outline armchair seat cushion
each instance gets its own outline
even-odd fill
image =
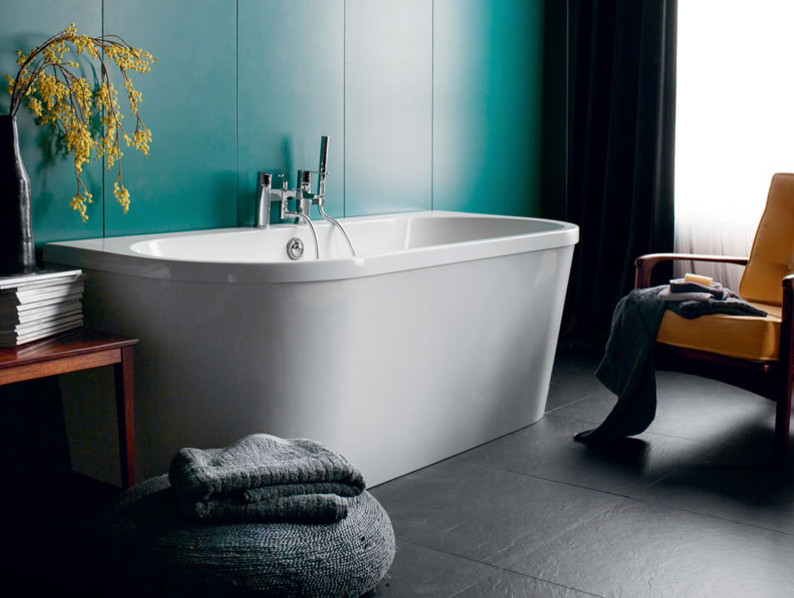
[[[750,302],[754,305],[768,312],[767,317],[735,316],[720,314],[703,316],[693,319],[686,319],[669,310],[665,311],[657,336],[657,342],[678,347],[703,351],[736,358],[765,361],[778,361],[780,339],[781,307],[764,303]]]

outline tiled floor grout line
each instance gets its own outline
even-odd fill
[[[767,419],[771,413],[770,413],[744,426],[733,434],[724,438],[724,440],[718,441],[714,445],[715,450],[735,439],[739,436],[747,432],[755,426]],[[662,436],[681,440],[689,440],[693,442],[700,442],[707,445],[712,443],[704,443],[700,441],[690,439],[679,436],[657,432],[647,432],[658,436]]]
[[[480,565],[484,565],[494,570],[483,578],[473,582],[465,587],[448,595],[448,598],[453,598],[472,588],[500,571],[506,572],[559,587],[571,590],[599,598],[604,598],[603,596],[578,588],[569,586],[534,576],[509,568],[479,560],[466,556],[446,551],[411,540],[401,537],[397,534],[394,536],[402,542],[416,546],[435,552]],[[588,523],[589,520],[581,523]]]
[[[564,526],[557,530],[553,538],[546,541],[543,545],[548,545],[555,539],[569,532],[586,525],[607,513],[623,505],[628,501],[632,500],[631,497],[627,497],[619,495],[612,496],[619,496],[622,500],[594,514],[590,517],[584,519],[569,526]],[[524,573],[504,567],[500,567],[489,563],[484,563],[491,566],[495,566],[506,571],[533,578],[548,583],[563,587],[570,587],[538,577],[528,575]],[[589,590],[581,590],[577,588],[569,588],[581,592],[593,595]],[[594,492],[601,492],[605,494],[610,494],[610,493],[599,491]]]
[[[564,408],[567,408],[584,400],[592,397],[597,391],[593,391],[577,399],[574,399],[566,403],[545,411],[544,415],[552,414],[554,412]]]
[[[520,475],[549,482],[557,483],[572,487],[601,493],[624,498],[635,498],[634,494],[625,494],[570,482],[530,473],[517,471],[489,463],[482,463],[475,461],[469,461],[460,456],[449,458],[455,460],[469,464],[489,468],[498,471]],[[639,488],[636,492],[643,492],[667,478],[675,474],[690,468],[697,464],[684,464],[673,469],[658,479],[646,485]],[[709,446],[704,443],[698,443],[704,446]]]
[[[712,447],[716,449],[730,442],[739,436],[747,432],[771,416],[773,411],[753,421],[732,434],[717,442]],[[544,417],[548,415],[555,417],[562,417],[568,419],[582,422],[591,425],[597,426],[602,422],[596,422],[572,415],[556,413],[555,412],[591,397],[595,393],[591,393],[590,395],[569,403],[545,412]],[[650,431],[652,424],[645,433],[657,436],[679,440],[683,440],[700,444],[709,447],[711,443],[662,432]]]
[[[556,532],[554,537],[558,537],[570,531],[587,524],[608,512],[616,509],[631,502],[649,504],[663,507],[675,511],[691,515],[734,524],[753,529],[776,533],[786,537],[792,537],[794,534],[748,523],[669,505],[661,502],[630,496],[626,496],[598,490],[593,491],[620,497],[622,500],[612,505],[588,518],[568,527],[561,528]],[[418,546],[457,558],[487,566],[497,570],[501,570],[561,587],[595,596],[599,595],[580,588],[568,586],[539,577],[533,576],[514,569],[435,548],[415,541],[403,538],[399,534],[395,534],[401,541]],[[456,596],[487,579],[492,576],[488,576],[450,595],[450,598]],[[543,478],[537,478],[547,481],[556,481]],[[515,472],[510,472],[519,475],[527,475]],[[476,464],[485,467],[489,465]],[[575,485],[567,484],[576,487]]]
[[[503,472],[554,483],[576,488],[623,498],[632,498],[631,496],[606,490],[584,486],[571,482],[559,480],[525,472],[520,472],[491,464],[481,463],[474,461],[467,461],[463,459],[458,459],[462,462],[471,465],[488,468],[497,471]]]
[[[652,436],[657,436],[672,439],[685,441],[698,444],[704,447],[708,447],[712,446],[712,443],[696,440],[689,438],[651,431],[646,431],[642,434],[648,434]],[[600,422],[594,422],[570,415],[550,412],[546,412],[543,417],[550,416],[553,418],[563,418],[596,426],[600,425]],[[744,433],[759,422],[754,422],[756,423],[742,429],[738,434]],[[714,448],[721,446],[725,442],[719,442]],[[731,439],[735,438],[735,436],[731,436],[726,442]]]
[[[407,539],[399,535],[395,529],[395,538],[401,542],[426,549],[431,551],[467,561],[471,563],[475,563],[479,565],[484,565],[496,570],[501,568],[470,557],[453,553],[430,546],[414,540]],[[488,578],[493,574],[489,573],[488,575],[467,586],[462,591],[470,588]],[[457,591],[455,593],[450,595],[451,596],[461,592]]]
[[[527,578],[536,580],[554,586],[567,589],[598,598],[606,598],[606,597],[581,588],[570,586],[538,577],[526,574],[516,570],[505,567],[495,566],[497,569]],[[452,595],[453,596],[460,594],[460,592]],[[472,587],[477,584],[473,584],[468,588]]]
[[[617,497],[621,499],[615,503],[593,514],[589,517],[568,526],[564,526],[555,531],[554,536],[544,543],[547,544],[566,533],[577,528],[588,524],[594,520],[634,499],[632,497],[586,488],[579,487],[572,484],[568,484],[515,472],[506,472],[527,477],[531,477],[568,486]],[[402,541],[457,558],[462,559],[538,580],[547,583],[596,596],[600,596],[589,591],[571,587],[538,577],[532,576],[509,568],[455,553],[442,550],[402,537],[395,529],[395,537]],[[488,465],[470,463],[468,464],[489,468]],[[466,589],[470,588],[484,580],[480,580],[473,584],[469,585]],[[500,471],[504,471],[497,468],[490,468]]]
[[[637,495],[629,495],[590,487],[523,472],[518,472],[493,465],[464,460],[465,463],[494,470],[559,484],[617,497],[625,499],[594,516],[599,516],[628,500],[657,505],[678,511],[743,525],[751,528],[780,533],[786,536],[794,536],[794,533],[787,532],[758,525],[755,525],[725,517],[721,517],[678,507],[662,502],[646,498],[641,498]],[[672,475],[688,468],[686,466],[670,472],[658,480],[643,488],[638,492],[642,492],[653,486]],[[575,527],[591,520],[580,522]]]
[[[782,530],[774,529],[737,520],[701,512],[675,506],[662,502],[645,498],[633,497],[629,498],[638,502],[660,506],[673,510],[694,515],[731,523],[751,528],[780,534],[789,537],[794,537],[794,533],[787,532]]]
[[[494,566],[495,569],[517,575],[521,577],[538,581],[550,585],[579,593],[596,598],[607,598],[601,595],[592,593],[592,592],[578,588],[565,585],[540,578],[506,568]],[[447,596],[447,598],[454,598],[461,595],[465,592],[482,582],[484,580],[481,580]]]
[[[571,483],[531,474],[504,469],[493,465],[466,461],[472,465],[478,465],[484,467],[488,467],[492,469],[565,485],[621,498],[625,500],[606,509],[604,512],[614,508],[628,500],[661,506],[678,511],[742,525],[752,528],[772,532],[776,532],[788,536],[794,536],[794,534],[780,530],[753,524],[737,520],[674,506],[664,502],[647,498],[643,498],[638,495],[628,495]],[[667,474],[647,486],[642,488],[639,492],[643,492],[648,489],[687,467],[683,467]]]

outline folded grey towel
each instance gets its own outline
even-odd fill
[[[719,282],[713,282],[709,286],[680,279],[673,279],[667,288],[663,288],[657,297],[662,301],[669,302],[668,308],[684,318],[693,319],[704,315],[719,314],[765,317],[767,312],[752,305],[745,301],[735,292],[722,286]]]
[[[186,503],[180,499],[180,504],[184,512],[192,518],[207,523],[271,523],[282,522],[316,524],[338,522],[347,516],[349,499],[333,494],[323,494],[315,493],[268,498],[264,500],[251,502],[238,494],[222,495],[210,500]]]
[[[705,285],[697,282],[689,281],[683,278],[679,278],[670,280],[669,285],[672,292],[706,292],[719,297],[723,295],[723,293],[732,293],[731,289],[726,289],[720,282],[714,281],[709,285]]]
[[[662,290],[658,297],[662,301],[672,302],[691,301],[707,301],[714,298],[713,294],[705,292],[696,292],[692,291],[688,292],[672,292],[669,287]]]
[[[226,448],[210,449],[183,448],[173,457],[169,471],[169,480],[184,510],[193,517],[203,521],[226,522],[255,521],[282,521],[322,523],[341,520],[347,513],[347,498],[359,495],[366,487],[362,474],[342,456],[316,441],[305,439],[289,440],[265,434],[254,434],[241,439]]]
[[[720,300],[715,298],[709,299],[704,301],[688,300],[675,303],[671,303],[669,309],[682,317],[689,319],[693,319],[705,315],[719,314],[734,315],[740,315],[756,317],[765,317],[769,314],[766,311],[756,307],[745,301],[736,295],[732,295]]]
[[[702,301],[714,299],[719,300],[723,300],[729,297],[739,297],[734,292],[729,289],[724,288],[719,282],[714,282],[709,285],[704,285],[699,283],[687,281],[683,279],[674,279],[670,281],[669,286],[661,291],[658,297],[664,301],[685,301],[689,300]]]

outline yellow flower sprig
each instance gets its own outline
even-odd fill
[[[78,35],[76,25],[72,24],[26,54],[18,49],[16,58],[20,68],[15,78],[5,75],[11,97],[10,115],[15,116],[24,101],[34,114],[38,124],[51,124],[65,140],[67,151],[74,154],[74,165],[78,191],[69,203],[80,214],[83,221],[87,221],[86,206],[92,202],[92,196],[82,179],[82,167],[92,159],[92,152],[98,158],[103,157],[108,170],[117,165],[118,174],[114,186],[113,195],[127,213],[130,199],[122,180],[120,138],[124,139],[126,145],[148,155],[151,132],[144,124],[138,112],[139,105],[143,100],[141,93],[136,90],[129,76],[130,72],[146,74],[157,60],[148,52],[131,46],[120,37],[113,35],[97,37]],[[135,131],[128,135],[122,124],[123,117],[117,99],[118,93],[110,80],[107,65],[112,61],[119,70],[123,79],[130,113],[136,117]],[[84,77],[78,77],[71,70],[80,68],[78,61],[65,59],[73,51],[76,57],[83,54],[100,62],[99,77],[92,88]],[[91,125],[97,122],[101,125],[101,131]]]

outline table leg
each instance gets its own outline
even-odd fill
[[[121,464],[121,471],[122,485],[125,489],[135,484],[134,423],[134,395],[133,372],[133,346],[121,347],[121,362],[114,365],[118,430],[119,436],[119,449]]]

